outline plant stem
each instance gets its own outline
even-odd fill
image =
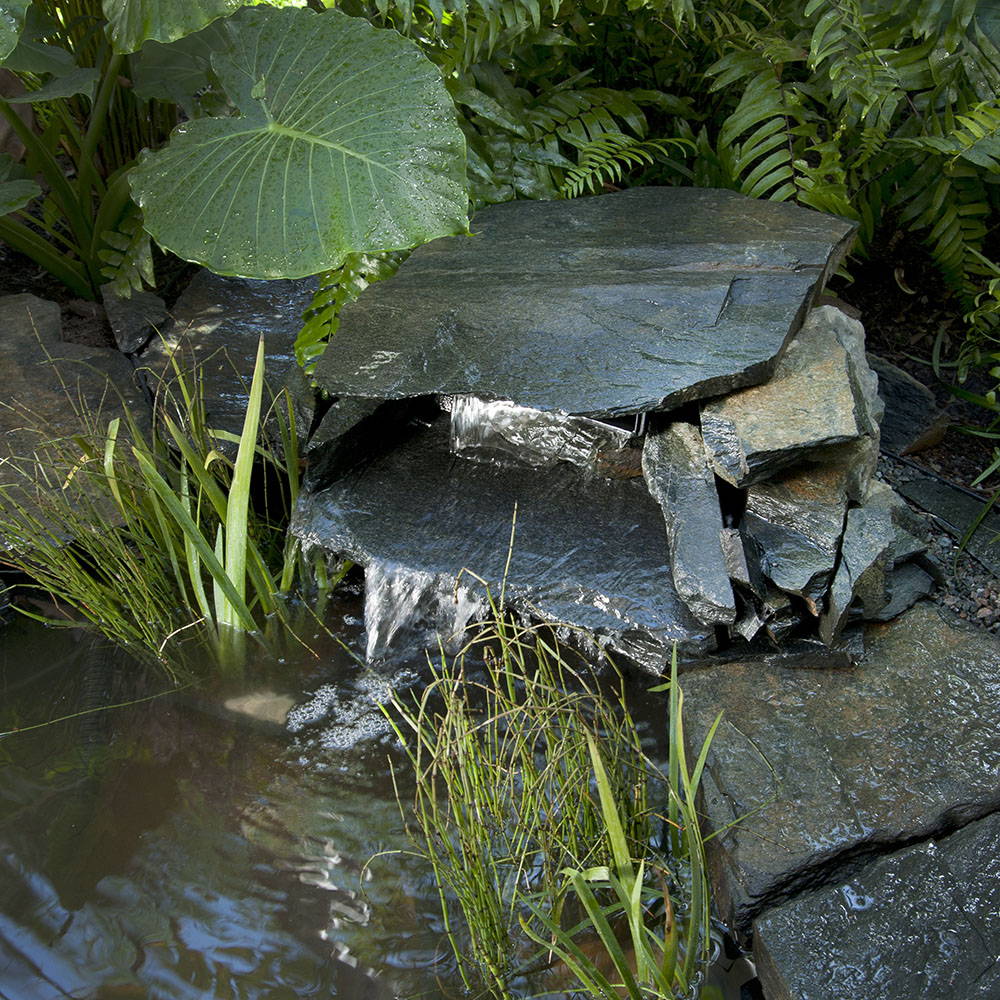
[[[60,253],[45,240],[26,226],[9,218],[0,218],[0,240],[34,260],[79,296],[88,299],[93,298],[93,289],[86,273],[76,264]]]

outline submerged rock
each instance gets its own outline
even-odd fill
[[[666,527],[673,579],[677,592],[698,620],[706,624],[729,624],[735,622],[736,608],[723,545],[723,524],[714,477],[708,464],[702,439],[698,429],[689,424],[674,423],[660,433],[646,436],[642,453],[642,468],[649,491],[661,506]],[[737,558],[729,538],[729,562]]]
[[[863,326],[831,306],[814,309],[785,352],[769,381],[703,405],[701,421],[703,434],[717,474],[735,486],[745,486],[771,477],[778,471],[815,455],[818,451],[866,436],[877,441],[882,405],[877,395],[877,380],[865,362]]]
[[[835,880],[844,863],[923,838],[940,835],[1000,808],[1000,640],[990,634],[951,624],[926,603],[912,609],[892,623],[867,628],[865,657],[852,670],[791,670],[738,662],[686,675],[685,719],[693,746],[697,748],[719,710],[725,713],[709,754],[704,787],[708,828],[726,831],[709,843],[722,918],[746,934],[754,917],[804,888]]]
[[[638,480],[609,480],[588,475],[566,463],[526,475],[516,470],[458,458],[449,449],[447,419],[430,428],[416,428],[407,442],[343,476],[326,489],[302,496],[291,527],[304,543],[343,553],[366,567],[374,567],[376,581],[390,571],[394,580],[436,581],[449,597],[460,574],[463,585],[483,591],[474,574],[487,581],[496,597],[503,585],[514,516],[516,523],[505,587],[507,601],[516,609],[543,620],[590,629],[610,653],[622,655],[654,674],[662,669],[676,640],[682,653],[697,654],[711,647],[714,631],[696,622],[673,588],[662,513]],[[453,608],[444,601],[450,620],[438,623],[444,635],[455,627]],[[369,637],[384,625],[369,621]]]
[[[439,239],[414,251],[391,281],[375,285],[342,311],[336,351],[328,351],[316,368],[317,383],[330,395],[388,399],[412,396],[472,394],[540,409],[594,417],[611,417],[665,408],[767,380],[784,345],[854,234],[852,223],[786,204],[748,199],[731,191],[671,187],[634,189],[612,195],[554,202],[513,202],[486,208],[473,219],[474,236]]]
[[[913,1000],[918,997],[994,1000],[1000,991],[1000,815],[993,814],[943,839],[922,843],[872,861],[842,881],[800,895],[758,918],[754,925],[754,955],[759,976],[768,1000],[840,1000],[846,997],[877,997],[881,1000]]]

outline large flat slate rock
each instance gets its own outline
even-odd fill
[[[988,633],[952,625],[932,606],[921,604],[889,624],[868,627],[865,657],[853,668],[841,670],[795,670],[737,662],[687,676],[685,706],[691,740],[697,746],[718,711],[726,713],[707,760],[705,805],[709,828],[719,830],[745,817],[710,843],[722,914],[744,934],[756,915],[805,887],[822,882],[850,859],[943,833],[1000,807],[1000,641]]]
[[[439,239],[416,250],[390,281],[374,285],[342,312],[335,350],[327,351],[315,370],[318,383],[328,394],[388,399],[427,395],[473,394],[541,409],[594,417],[616,416],[665,408],[765,381],[835,262],[844,254],[854,230],[850,222],[787,204],[748,199],[732,191],[685,188],[645,188],[571,201],[507,203],[486,208],[473,219],[473,236]]]
[[[366,614],[371,653],[373,632],[391,631],[391,623],[405,617],[408,605],[447,611],[460,573],[465,586],[475,586],[470,571],[486,580],[498,597],[508,555],[512,518],[516,510],[516,531],[506,586],[507,600],[516,608],[544,620],[583,627],[595,633],[605,647],[655,674],[664,667],[675,639],[682,650],[695,655],[712,646],[714,630],[698,623],[678,597],[672,582],[663,514],[640,479],[611,480],[595,477],[567,462],[548,469],[514,469],[457,457],[450,452],[447,415],[431,428],[415,431],[411,439],[343,477],[324,490],[302,496],[291,528],[305,543],[345,554],[366,567]],[[396,598],[395,607],[376,609],[372,587],[376,586],[384,599]]]
[[[805,893],[764,914],[754,923],[754,956],[767,1000],[842,1000],[846,998],[877,997],[881,1000],[995,1000],[1000,994],[1000,815],[994,813],[939,841],[926,842],[872,861],[845,881]]]

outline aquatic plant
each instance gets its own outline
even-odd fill
[[[294,412],[285,392],[276,396],[267,421],[262,414],[265,357],[260,343],[242,433],[238,438],[208,427],[198,376],[186,376],[175,362],[173,391],[159,402],[152,432],[129,412],[108,422],[78,406],[75,413],[83,430],[72,437],[53,436],[50,428],[39,425],[36,452],[10,461],[20,480],[6,487],[0,509],[0,533],[9,548],[2,558],[32,578],[38,590],[66,608],[66,618],[43,617],[58,624],[88,623],[111,638],[162,663],[172,664],[182,639],[200,637],[219,652],[235,634],[257,631],[269,617],[281,617],[280,595],[288,593],[305,570],[296,542],[286,539],[282,525],[256,513],[251,502],[251,480],[256,457],[280,473],[284,505],[294,504],[300,480]],[[223,442],[237,443],[235,459],[226,458]],[[263,431],[266,422],[277,427],[277,444]]]
[[[622,678],[613,670],[600,680],[583,664],[577,668],[549,630],[509,622],[493,607],[494,616],[452,660],[442,655],[432,666],[432,681],[412,702],[397,696],[385,710],[406,750],[416,778],[415,798],[408,819],[415,850],[429,861],[437,879],[446,932],[465,984],[503,998],[547,983],[561,989],[584,989],[593,997],[674,998],[696,987],[708,956],[710,908],[706,865],[695,800],[711,732],[692,771],[686,765],[675,657],[671,680],[671,737],[667,775],[660,772],[646,754],[626,705]],[[486,657],[480,673],[472,662],[474,650]],[[660,798],[669,803],[664,815],[655,806]]]

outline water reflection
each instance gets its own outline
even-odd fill
[[[359,717],[374,710],[370,699],[361,710],[343,693],[364,687],[360,670],[335,645],[299,663],[251,663],[243,679],[21,734],[0,742],[0,991],[3,1000],[45,1000],[64,997],[269,998],[438,995],[434,977],[450,975],[429,874],[407,857],[390,857],[364,867],[373,854],[407,847],[389,778],[388,741],[363,726],[361,744],[322,738],[337,722],[326,712],[294,734],[279,724],[275,705],[308,702],[307,692],[332,683],[341,693],[337,711]],[[66,714],[84,700],[88,683],[99,697],[124,700],[164,681],[125,670],[108,648],[72,635],[15,623],[5,632],[0,654],[3,730]]]

